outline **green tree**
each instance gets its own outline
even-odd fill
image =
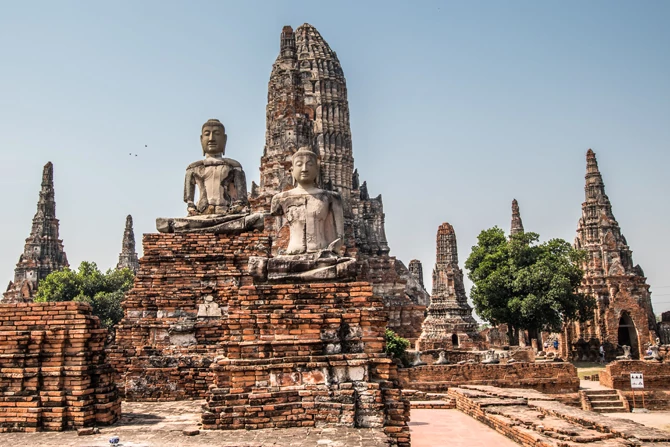
[[[507,323],[510,345],[518,342],[518,331],[522,329],[529,330],[532,337],[537,337],[541,331],[559,332],[564,321],[573,320],[585,321],[592,317],[595,302],[593,298],[576,292],[584,275],[579,265],[585,258],[585,253],[571,247],[569,243],[560,239],[552,239],[540,245],[538,233],[518,233],[507,238],[501,228],[495,227],[481,232],[478,237],[478,244],[474,247],[464,266],[469,270],[468,276],[473,283],[471,298],[478,315],[496,326],[503,323]]]
[[[393,331],[387,328],[385,331],[385,338],[386,342],[385,349],[385,353],[401,360],[406,350],[410,345],[410,341],[406,339],[399,336]]]
[[[35,300],[37,302],[78,301],[90,303],[94,314],[100,318],[101,326],[110,327],[121,321],[123,314],[121,303],[125,294],[133,285],[134,275],[130,269],[110,269],[106,273],[102,273],[94,262],[83,261],[77,271],[66,269],[49,274],[39,285]]]

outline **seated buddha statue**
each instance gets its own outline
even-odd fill
[[[319,280],[351,277],[355,275],[355,258],[341,257],[339,253],[344,239],[344,222],[342,200],[338,193],[321,189],[317,186],[317,178],[319,171],[318,156],[308,149],[300,149],[293,155],[291,173],[296,185],[293,189],[276,194],[271,201],[271,214],[275,216],[283,216],[289,228],[289,241],[286,250],[278,255],[270,258],[252,257],[249,262],[251,272],[253,276],[270,280]]]
[[[224,125],[218,120],[210,119],[203,125],[200,138],[204,159],[190,164],[186,170],[184,189],[184,201],[187,205],[187,218],[160,218],[156,219],[158,232],[171,233],[192,232],[225,233],[248,230],[256,228],[262,229],[263,223],[262,214],[250,214],[247,196],[245,173],[240,163],[232,159],[224,157],[227,138]],[[198,192],[198,201],[195,201],[196,187]]]

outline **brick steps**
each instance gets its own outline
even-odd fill
[[[585,399],[588,401],[588,406],[584,401],[583,406],[584,408],[592,411],[601,413],[620,412],[624,412],[629,411],[627,403],[622,400],[621,397],[616,390],[584,390]]]

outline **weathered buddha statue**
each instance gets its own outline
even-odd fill
[[[344,222],[342,200],[338,193],[321,189],[317,186],[317,178],[319,171],[318,156],[308,149],[300,149],[293,155],[291,173],[296,185],[293,189],[276,194],[271,200],[271,215],[282,216],[289,228],[289,241],[286,250],[278,255],[270,258],[252,257],[249,262],[251,274],[258,278],[273,280],[319,280],[351,277],[355,275],[355,259],[341,256],[340,251],[344,238]]]
[[[170,233],[191,232],[226,233],[256,228],[263,229],[263,214],[250,214],[247,194],[245,173],[240,163],[232,159],[224,157],[227,138],[223,124],[219,120],[210,119],[203,125],[200,138],[204,159],[190,164],[186,170],[184,189],[184,201],[187,205],[188,218],[157,218],[156,223],[158,232]],[[198,191],[198,201],[195,201],[196,187]]]

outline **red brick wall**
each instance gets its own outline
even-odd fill
[[[0,304],[0,432],[17,431],[32,432],[42,430],[60,430],[110,424],[118,419],[121,410],[118,392],[112,378],[113,370],[105,358],[104,347],[107,330],[99,327],[99,318],[92,316],[90,305],[82,303],[65,302],[61,303],[38,303]]]
[[[599,379],[601,384],[610,388],[625,390],[630,390],[630,373],[643,373],[643,377],[645,390],[670,390],[670,364],[666,363],[635,360],[620,360],[608,364],[605,369],[599,373]]]
[[[431,365],[399,369],[398,374],[403,388],[414,389],[427,392],[446,392],[448,388],[466,384],[473,385],[490,385],[499,387],[520,388],[529,388],[548,393],[568,393],[577,392],[579,384],[576,368],[570,363],[555,362],[547,363],[526,363],[520,362],[509,364],[491,364]]]

